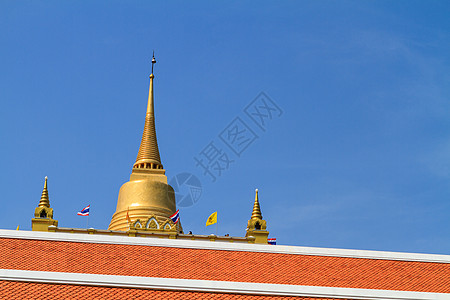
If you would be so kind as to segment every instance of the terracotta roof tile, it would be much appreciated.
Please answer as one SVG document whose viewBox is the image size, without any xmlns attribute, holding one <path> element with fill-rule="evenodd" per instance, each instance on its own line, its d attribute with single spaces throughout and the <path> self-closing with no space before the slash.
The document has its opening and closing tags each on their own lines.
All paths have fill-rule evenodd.
<svg viewBox="0 0 450 300">
<path fill-rule="evenodd" d="M 100 274 L 211 280 L 266 283 L 356 288 L 450 293 L 450 264 L 442 263 L 419 262 L 303 255 L 197 249 L 186 249 L 166 247 L 49 241 L 2 238 L 0 242 L 0 268 L 7 269 Z"/>
<path fill-rule="evenodd" d="M 303 300 L 331 300 L 333 299 L 317 298 L 293 297 L 271 296 L 246 295 L 219 293 L 190 292 L 157 290 L 104 287 L 52 284 L 5 281 L 0 281 L 0 294 L 2 299 L 96 299 L 138 299 L 142 300 L 149 299 L 178 299 L 182 300 L 197 299 L 224 299 L 261 300 L 265 299 L 274 300 L 294 299 Z"/>
</svg>

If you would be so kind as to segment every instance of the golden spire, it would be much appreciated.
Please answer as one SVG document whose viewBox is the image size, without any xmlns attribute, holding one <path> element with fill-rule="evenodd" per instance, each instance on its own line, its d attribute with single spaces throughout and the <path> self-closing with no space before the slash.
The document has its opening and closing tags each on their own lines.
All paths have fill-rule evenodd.
<svg viewBox="0 0 450 300">
<path fill-rule="evenodd" d="M 157 142 L 155 126 L 153 84 L 154 79 L 153 68 L 156 60 L 153 54 L 152 61 L 152 72 L 150 76 L 150 83 L 147 109 L 144 130 L 138 155 L 130 176 L 130 180 L 121 186 L 118 197 L 116 211 L 112 217 L 109 229 L 123 231 L 134 230 L 135 225 L 131 226 L 127 216 L 135 222 L 145 222 L 149 226 L 153 224 L 152 230 L 161 231 L 180 232 L 182 229 L 180 222 L 174 224 L 169 218 L 177 211 L 176 205 L 174 189 L 168 184 L 164 169 L 161 163 Z M 153 225 L 157 225 L 155 230 Z"/>
<path fill-rule="evenodd" d="M 256 192 L 254 204 L 251 218 L 248 222 L 246 234 L 246 238 L 247 237 L 251 236 L 255 238 L 255 243 L 259 243 L 266 244 L 268 243 L 268 236 L 269 232 L 266 229 L 266 221 L 262 220 L 262 216 L 258 196 L 258 188 L 254 191 Z"/>
<path fill-rule="evenodd" d="M 48 178 L 46 175 L 45 180 L 44 187 L 42 193 L 40 202 L 38 207 L 45 207 L 49 208 L 50 207 L 48 191 L 47 186 L 47 182 Z"/>
<path fill-rule="evenodd" d="M 39 204 L 35 209 L 34 218 L 32 218 L 32 231 L 49 231 L 49 226 L 53 225 L 54 226 L 58 226 L 58 221 L 53 219 L 53 210 L 50 206 L 48 193 L 47 186 L 47 177 L 46 175 L 44 186 Z"/>
<path fill-rule="evenodd" d="M 154 169 L 163 169 L 161 162 L 157 141 L 156 135 L 155 124 L 154 107 L 153 84 L 154 75 L 153 74 L 153 66 L 156 62 L 153 52 L 152 65 L 152 72 L 150 76 L 150 82 L 147 109 L 144 128 L 142 139 L 139 150 L 137 158 L 133 168 Z"/>
<path fill-rule="evenodd" d="M 260 208 L 258 196 L 258 189 L 256 189 L 255 192 L 256 192 L 254 205 L 252 214 L 251 219 L 262 219 L 261 209 Z"/>
</svg>

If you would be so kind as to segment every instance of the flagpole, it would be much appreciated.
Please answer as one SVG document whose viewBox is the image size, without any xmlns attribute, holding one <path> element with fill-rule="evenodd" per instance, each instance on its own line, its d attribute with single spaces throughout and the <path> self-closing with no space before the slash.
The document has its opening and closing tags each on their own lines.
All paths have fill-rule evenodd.
<svg viewBox="0 0 450 300">
<path fill-rule="evenodd" d="M 89 228 L 88 223 L 89 225 L 89 213 L 87 216 L 87 223 L 86 228 L 88 229 Z"/>
</svg>

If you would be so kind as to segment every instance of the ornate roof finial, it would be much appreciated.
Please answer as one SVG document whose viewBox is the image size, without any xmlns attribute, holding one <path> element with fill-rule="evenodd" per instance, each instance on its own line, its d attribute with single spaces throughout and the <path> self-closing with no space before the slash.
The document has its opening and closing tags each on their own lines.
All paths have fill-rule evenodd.
<svg viewBox="0 0 450 300">
<path fill-rule="evenodd" d="M 254 204 L 251 218 L 248 222 L 247 226 L 246 237 L 251 237 L 255 238 L 255 243 L 259 243 L 266 244 L 268 243 L 268 235 L 269 233 L 266 228 L 266 221 L 262 219 L 261 209 L 260 208 L 258 196 L 258 188 L 254 191 L 256 192 Z"/>
<path fill-rule="evenodd" d="M 48 191 L 47 186 L 47 182 L 48 178 L 46 175 L 45 180 L 44 187 L 42 192 L 41 199 L 39 203 L 39 207 L 45 207 L 49 208 L 50 207 Z"/>
<path fill-rule="evenodd" d="M 156 62 L 156 60 L 154 54 L 154 50 L 153 50 L 152 65 L 152 70 L 151 74 L 153 74 L 153 67 Z"/>
<path fill-rule="evenodd" d="M 153 52 L 152 65 L 152 72 L 150 76 L 150 83 L 147 109 L 144 128 L 142 139 L 137 158 L 133 168 L 146 169 L 163 169 L 161 162 L 157 141 L 156 134 L 155 124 L 154 107 L 153 84 L 154 75 L 153 74 L 153 66 L 156 62 Z"/>
<path fill-rule="evenodd" d="M 32 231 L 49 231 L 49 226 L 53 225 L 54 226 L 58 226 L 58 221 L 53 219 L 53 210 L 50 206 L 48 193 L 47 184 L 48 177 L 46 176 L 41 198 L 38 207 L 35 208 L 34 217 L 32 220 Z"/>
<path fill-rule="evenodd" d="M 252 214 L 251 219 L 262 219 L 261 209 L 260 208 L 258 196 L 258 189 L 256 189 L 255 192 L 255 200 Z"/>
</svg>

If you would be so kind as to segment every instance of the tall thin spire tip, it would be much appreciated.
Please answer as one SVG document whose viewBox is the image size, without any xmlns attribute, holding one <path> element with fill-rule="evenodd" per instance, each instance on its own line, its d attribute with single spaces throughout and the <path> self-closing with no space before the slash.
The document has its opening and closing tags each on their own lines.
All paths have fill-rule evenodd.
<svg viewBox="0 0 450 300">
<path fill-rule="evenodd" d="M 154 65 L 156 62 L 155 55 L 154 57 L 154 52 L 153 50 L 152 62 L 151 60 L 152 64 L 152 70 L 151 74 L 153 74 L 153 69 Z"/>
<path fill-rule="evenodd" d="M 149 94 L 148 99 L 147 110 L 142 139 L 137 158 L 133 168 L 159 169 L 163 169 L 160 158 L 159 151 L 157 143 L 155 125 L 154 107 L 153 86 L 153 67 L 156 62 L 153 52 L 152 63 L 152 72 L 150 76 Z"/>
</svg>

